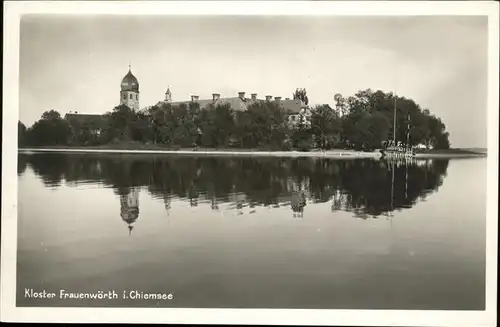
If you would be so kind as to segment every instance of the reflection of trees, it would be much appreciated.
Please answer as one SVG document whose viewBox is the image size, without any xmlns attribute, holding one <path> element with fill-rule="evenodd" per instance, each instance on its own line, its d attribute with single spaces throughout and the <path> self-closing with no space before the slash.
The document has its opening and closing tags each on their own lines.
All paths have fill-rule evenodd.
<svg viewBox="0 0 500 327">
<path fill-rule="evenodd" d="M 28 162 L 27 161 L 27 157 L 24 155 L 18 155 L 18 159 L 17 168 L 18 175 L 22 175 L 24 174 L 27 167 Z"/>
<path fill-rule="evenodd" d="M 56 154 L 45 154 L 40 156 L 36 155 L 28 156 L 23 155 L 19 155 L 20 161 L 25 159 L 20 157 L 25 157 L 32 168 L 36 175 L 40 177 L 44 184 L 49 187 L 56 187 L 60 186 L 66 170 L 67 164 L 66 160 L 70 158 Z"/>
<path fill-rule="evenodd" d="M 418 200 L 437 189 L 442 183 L 448 164 L 448 160 L 439 160 L 404 164 L 370 160 L 338 160 L 299 158 L 290 159 L 276 158 L 227 158 L 178 156 L 174 157 L 131 155 L 75 155 L 39 154 L 24 157 L 48 185 L 59 185 L 62 179 L 71 182 L 89 181 L 103 183 L 112 187 L 121 196 L 136 187 L 146 186 L 149 193 L 154 197 L 164 202 L 166 208 L 170 208 L 171 197 L 185 199 L 193 206 L 208 202 L 215 211 L 221 203 L 228 202 L 237 210 L 247 207 L 251 208 L 256 205 L 277 206 L 290 206 L 295 213 L 303 213 L 307 198 L 313 202 L 332 202 L 332 210 L 352 211 L 361 217 L 377 216 L 385 213 L 414 205 Z"/>
</svg>

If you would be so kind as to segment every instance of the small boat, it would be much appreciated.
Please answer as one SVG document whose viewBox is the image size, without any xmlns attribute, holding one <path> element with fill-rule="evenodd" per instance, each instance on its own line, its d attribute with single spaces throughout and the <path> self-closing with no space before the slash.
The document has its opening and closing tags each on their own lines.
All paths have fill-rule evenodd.
<svg viewBox="0 0 500 327">
<path fill-rule="evenodd" d="M 407 138 L 406 142 L 406 146 L 402 146 L 401 142 L 396 142 L 396 96 L 395 94 L 394 103 L 394 111 L 393 118 L 394 116 L 393 129 L 393 140 L 389 140 L 385 142 L 384 147 L 381 151 L 382 158 L 408 158 L 415 157 L 415 151 L 413 147 L 409 145 L 410 135 L 410 115 L 408 112 L 408 120 L 406 138 Z"/>
<path fill-rule="evenodd" d="M 405 147 L 398 145 L 396 146 L 389 146 L 384 149 L 381 150 L 382 157 L 389 158 L 410 158 L 415 156 L 415 150 L 411 147 Z"/>
</svg>

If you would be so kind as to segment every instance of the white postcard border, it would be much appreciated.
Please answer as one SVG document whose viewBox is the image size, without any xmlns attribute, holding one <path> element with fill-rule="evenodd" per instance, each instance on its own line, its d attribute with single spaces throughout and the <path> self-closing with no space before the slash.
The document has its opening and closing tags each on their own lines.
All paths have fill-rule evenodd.
<svg viewBox="0 0 500 327">
<path fill-rule="evenodd" d="M 125 1 L 81 2 L 58 1 L 54 2 L 39 1 L 35 2 L 8 2 L 4 4 L 3 126 L 2 185 L 1 291 L 1 320 L 23 322 L 105 322 L 225 324 L 312 325 L 358 325 L 481 326 L 496 326 L 497 254 L 498 206 L 498 113 L 499 31 L 498 3 L 477 1 L 456 2 L 452 1 L 434 1 L 424 2 L 412 1 L 376 2 L 348 1 L 344 2 L 270 1 L 255 1 L 147 2 Z M 489 36 L 488 97 L 487 220 L 486 311 L 436 311 L 398 310 L 309 310 L 233 309 L 129 308 L 27 308 L 15 307 L 17 230 L 17 126 L 19 102 L 19 37 L 20 17 L 25 14 L 41 14 L 180 15 L 487 15 Z"/>
</svg>

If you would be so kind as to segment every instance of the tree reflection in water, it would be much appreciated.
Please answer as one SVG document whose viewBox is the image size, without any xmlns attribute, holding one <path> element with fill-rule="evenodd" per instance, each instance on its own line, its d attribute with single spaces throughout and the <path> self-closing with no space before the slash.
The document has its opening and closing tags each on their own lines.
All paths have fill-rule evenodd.
<svg viewBox="0 0 500 327">
<path fill-rule="evenodd" d="M 345 160 L 298 158 L 239 158 L 139 155 L 41 154 L 21 155 L 18 166 L 18 173 L 23 174 L 27 164 L 50 187 L 58 187 L 65 181 L 67 185 L 77 185 L 81 183 L 100 183 L 113 188 L 120 199 L 122 218 L 131 228 L 139 213 L 138 204 L 138 188 L 145 188 L 155 198 L 164 202 L 167 213 L 171 206 L 172 198 L 188 201 L 192 207 L 206 202 L 214 211 L 226 203 L 240 214 L 253 213 L 258 206 L 277 207 L 289 206 L 296 217 L 302 217 L 307 203 L 323 203 L 331 201 L 332 212 L 339 210 L 353 212 L 355 216 L 366 219 L 386 215 L 393 211 L 408 208 L 438 189 L 446 175 L 448 160 L 432 160 L 404 162 L 389 162 L 382 160 Z"/>
</svg>

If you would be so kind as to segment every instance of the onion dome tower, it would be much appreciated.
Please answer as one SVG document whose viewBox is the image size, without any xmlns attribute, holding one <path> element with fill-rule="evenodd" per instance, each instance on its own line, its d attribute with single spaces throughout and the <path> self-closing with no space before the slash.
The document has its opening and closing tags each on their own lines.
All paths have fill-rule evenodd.
<svg viewBox="0 0 500 327">
<path fill-rule="evenodd" d="M 124 77 L 121 82 L 120 101 L 120 105 L 125 105 L 134 110 L 139 110 L 139 84 L 137 78 L 132 74 L 130 64 L 129 67 L 129 71 Z"/>
</svg>

